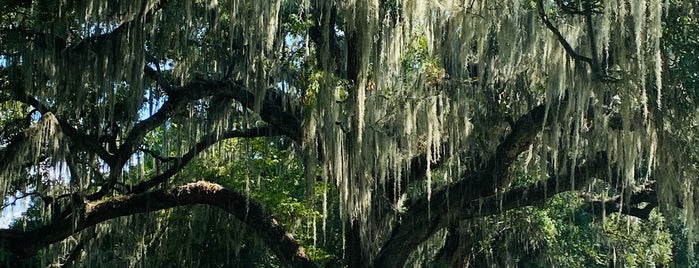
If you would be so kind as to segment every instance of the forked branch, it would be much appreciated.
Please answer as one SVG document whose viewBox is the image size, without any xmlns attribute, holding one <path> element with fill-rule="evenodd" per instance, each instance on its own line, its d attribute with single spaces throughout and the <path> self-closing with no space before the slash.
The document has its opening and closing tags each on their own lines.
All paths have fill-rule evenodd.
<svg viewBox="0 0 699 268">
<path fill-rule="evenodd" d="M 576 51 L 565 38 L 555 25 L 550 20 L 546 14 L 542 0 L 537 0 L 537 12 L 547 28 L 554 34 L 556 38 L 570 57 L 577 61 L 583 62 L 589 65 L 594 74 L 603 81 L 612 82 L 618 81 L 618 78 L 608 75 L 602 67 L 598 58 L 597 57 L 598 53 L 594 30 L 592 15 L 597 12 L 598 9 L 601 8 L 599 4 L 593 2 L 584 4 L 586 8 L 580 9 L 574 8 L 564 5 L 558 4 L 566 13 L 576 15 L 583 15 L 585 18 L 586 28 L 588 35 L 590 50 L 592 55 L 589 57 L 584 56 Z"/>
<path fill-rule="evenodd" d="M 538 13 L 540 17 L 546 26 L 556 37 L 559 42 L 570 56 L 575 60 L 584 62 L 590 65 L 594 68 L 592 59 L 584 56 L 576 52 L 561 33 L 556 26 L 555 27 L 546 14 L 542 0 L 537 0 L 537 7 Z"/>
</svg>

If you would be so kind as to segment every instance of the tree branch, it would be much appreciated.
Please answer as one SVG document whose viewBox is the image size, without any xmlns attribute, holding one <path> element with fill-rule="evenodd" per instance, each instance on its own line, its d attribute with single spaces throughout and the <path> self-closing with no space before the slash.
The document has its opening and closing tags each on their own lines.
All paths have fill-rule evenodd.
<svg viewBox="0 0 699 268">
<path fill-rule="evenodd" d="M 81 131 L 74 127 L 67 121 L 60 118 L 56 118 L 61 128 L 62 133 L 69 137 L 73 144 L 88 152 L 95 153 L 106 162 L 109 163 L 113 161 L 113 156 L 97 141 L 96 137 L 92 137 L 81 132 Z M 13 99 L 34 107 L 41 113 L 54 112 L 48 107 L 32 96 L 27 95 L 25 90 L 20 87 L 10 87 L 10 89 L 13 93 Z M 72 151 L 76 152 L 79 150 L 74 150 Z M 13 86 L 15 83 L 11 83 Z M 16 84 L 22 84 L 21 82 Z"/>
<path fill-rule="evenodd" d="M 585 17 L 586 29 L 588 33 L 588 37 L 591 54 L 590 58 L 576 52 L 550 20 L 545 13 L 542 0 L 537 0 L 537 8 L 539 16 L 542 20 L 547 28 L 554 34 L 569 56 L 575 60 L 587 63 L 590 67 L 593 74 L 603 81 L 610 82 L 618 82 L 619 79 L 609 75 L 606 72 L 602 67 L 598 58 L 596 41 L 594 33 L 594 27 L 592 17 L 593 13 L 599 13 L 597 10 L 601 8 L 601 4 L 590 2 L 584 3 L 582 9 L 572 6 L 574 4 L 563 1 L 556 1 L 557 5 L 566 13 L 574 15 L 582 15 Z M 563 4 L 567 3 L 571 5 Z"/>
<path fill-rule="evenodd" d="M 614 198 L 616 199 L 605 201 L 599 200 L 590 202 L 584 205 L 581 209 L 589 213 L 598 218 L 603 217 L 603 214 L 618 213 L 622 214 L 636 217 L 643 220 L 648 220 L 650 216 L 650 212 L 658 205 L 655 203 L 650 203 L 641 208 L 641 207 L 625 204 L 627 205 L 622 205 L 621 198 Z"/>
<path fill-rule="evenodd" d="M 179 158 L 173 157 L 166 157 L 162 156 L 156 152 L 152 150 L 145 148 L 139 148 L 138 150 L 153 157 L 155 159 L 161 162 L 171 162 L 179 160 L 177 159 Z"/>
<path fill-rule="evenodd" d="M 150 117 L 138 123 L 134 127 L 127 135 L 117 154 L 118 163 L 125 164 L 133 152 L 137 150 L 146 134 L 167 120 L 182 109 L 190 102 L 209 96 L 217 96 L 235 99 L 249 109 L 253 108 L 256 96 L 239 83 L 226 80 L 203 80 L 197 79 L 183 87 L 165 86 L 171 90 L 167 91 L 168 99 L 158 111 Z M 283 134 L 296 141 L 300 141 L 301 133 L 301 121 L 296 115 L 284 108 L 289 106 L 284 104 L 281 94 L 274 92 L 268 92 L 263 101 L 259 115 L 262 119 L 278 129 Z M 157 72 L 146 66 L 147 74 Z"/>
<path fill-rule="evenodd" d="M 445 224 L 444 218 L 438 221 L 436 216 L 449 211 L 459 211 L 458 207 L 451 208 L 446 206 L 454 204 L 442 204 L 452 196 L 451 200 L 459 200 L 464 203 L 483 198 L 497 193 L 498 189 L 506 187 L 512 182 L 509 169 L 519 155 L 527 149 L 537 135 L 546 125 L 551 124 L 558 115 L 557 111 L 561 105 L 557 102 L 549 105 L 542 104 L 532 109 L 512 124 L 512 130 L 499 145 L 494 153 L 481 168 L 465 172 L 458 182 L 432 195 L 432 203 L 425 197 L 414 201 L 410 207 L 417 212 L 408 211 L 406 216 L 415 218 L 420 224 L 414 227 L 421 231 L 416 233 L 408 227 L 402 227 L 401 223 L 394 229 L 392 234 L 377 258 L 375 263 L 383 263 L 390 256 L 398 254 L 409 254 L 416 247 Z M 424 161 L 411 161 L 411 170 L 422 165 L 431 164 Z M 431 205 L 440 203 L 445 206 L 432 211 Z M 404 246 L 406 241 L 411 250 L 405 250 Z M 396 259 L 402 259 L 401 263 L 408 257 L 407 255 Z M 394 263 L 387 266 L 392 267 L 400 264 Z M 407 216 L 414 212 L 414 216 Z M 430 215 L 431 219 L 424 215 Z M 406 226 L 414 226 L 410 224 Z"/>
<path fill-rule="evenodd" d="M 75 233 L 102 222 L 119 217 L 188 205 L 203 204 L 217 207 L 226 211 L 248 225 L 267 245 L 279 259 L 282 265 L 298 267 L 315 267 L 304 251 L 303 247 L 296 241 L 262 205 L 240 193 L 223 187 L 217 184 L 201 181 L 172 188 L 134 195 L 120 196 L 107 200 L 83 204 L 69 217 L 51 223 L 35 230 L 23 231 L 8 229 L 0 229 L 0 247 L 24 257 L 34 255 L 41 249 L 49 245 L 60 241 Z"/>
<path fill-rule="evenodd" d="M 219 141 L 232 138 L 252 137 L 271 136 L 280 135 L 276 128 L 266 126 L 264 127 L 259 127 L 243 130 L 234 130 L 219 134 L 213 133 L 204 137 L 195 145 L 190 148 L 188 152 L 178 158 L 174 158 L 168 157 L 168 159 L 175 159 L 172 166 L 162 173 L 147 181 L 145 181 L 133 186 L 127 186 L 128 194 L 141 193 L 155 186 L 164 182 L 178 172 L 198 154 L 210 146 Z"/>
<path fill-rule="evenodd" d="M 507 135 L 502 143 L 497 148 L 495 156 L 490 158 L 486 165 L 482 170 L 490 170 L 493 172 L 492 176 L 481 181 L 472 183 L 480 185 L 473 188 L 478 189 L 482 192 L 481 196 L 486 196 L 492 193 L 496 184 L 500 187 L 506 186 L 510 183 L 511 179 L 508 174 L 509 166 L 513 163 L 517 156 L 526 150 L 533 141 L 535 137 L 542 129 L 553 121 L 554 116 L 549 116 L 545 123 L 547 105 L 543 104 L 532 108 L 528 113 L 521 116 L 512 126 L 512 131 Z M 393 178 L 386 183 L 387 189 L 386 193 L 390 201 L 396 201 L 406 190 L 409 182 L 424 179 L 428 165 L 430 169 L 434 170 L 442 166 L 449 158 L 445 157 L 440 158 L 437 162 L 428 163 L 425 153 L 413 157 L 410 162 L 407 174 L 403 174 L 403 177 L 399 179 L 398 189 L 394 189 L 396 184 Z M 549 104 L 549 114 L 555 114 L 558 109 L 558 103 Z M 448 149 L 448 143 L 442 144 L 442 150 Z M 490 177 L 500 179 L 499 183 L 492 181 Z M 467 177 L 466 172 L 462 177 Z"/>
<path fill-rule="evenodd" d="M 131 156 L 140 146 L 146 134 L 154 129 L 182 110 L 190 102 L 210 96 L 215 96 L 235 99 L 248 108 L 252 109 L 256 96 L 250 92 L 240 83 L 227 80 L 217 80 L 211 79 L 205 80 L 197 79 L 182 87 L 167 86 L 171 89 L 167 92 L 168 98 L 160 109 L 148 118 L 137 123 L 126 136 L 123 142 L 116 152 L 114 163 L 110 167 L 117 172 L 128 160 Z M 274 127 L 278 128 L 280 132 L 296 141 L 300 141 L 301 121 L 297 116 L 284 108 L 289 106 L 284 104 L 281 94 L 268 92 L 263 101 L 260 113 L 260 117 Z M 116 181 L 116 176 L 109 185 L 91 196 L 95 200 L 106 194 Z M 146 70 L 151 69 L 146 66 Z"/>
<path fill-rule="evenodd" d="M 588 64 L 594 68 L 593 61 L 592 59 L 577 53 L 562 35 L 560 32 L 552 23 L 548 18 L 545 12 L 543 2 L 542 0 L 537 0 L 537 7 L 538 13 L 540 17 L 546 26 L 556 37 L 559 42 L 570 56 L 575 60 L 584 62 Z"/>
<path fill-rule="evenodd" d="M 596 217 L 601 217 L 606 213 L 618 213 L 636 217 L 640 219 L 647 220 L 649 219 L 650 213 L 658 204 L 655 188 L 655 183 L 651 183 L 641 190 L 631 193 L 627 201 L 622 195 L 618 195 L 608 200 L 593 200 L 583 205 L 577 209 L 586 211 Z"/>
<path fill-rule="evenodd" d="M 70 267 L 74 261 L 76 261 L 81 255 L 84 249 L 86 244 L 96 237 L 98 231 L 93 229 L 86 236 L 81 238 L 77 245 L 63 258 L 61 267 Z"/>
<path fill-rule="evenodd" d="M 140 13 L 129 20 L 123 21 L 116 27 L 107 33 L 87 37 L 75 43 L 71 44 L 66 39 L 59 36 L 31 30 L 27 30 L 22 28 L 0 28 L 0 37 L 3 37 L 18 40 L 31 40 L 42 48 L 55 47 L 55 52 L 60 53 L 85 53 L 84 49 L 89 48 L 99 50 L 103 44 L 107 44 L 119 37 L 133 27 L 142 27 L 142 22 L 148 22 L 152 21 L 153 15 L 163 7 L 169 0 L 161 0 L 147 8 L 145 1 Z M 53 42 L 56 46 L 46 46 L 49 42 Z M 21 44 L 22 42 L 17 41 L 13 43 Z"/>
<path fill-rule="evenodd" d="M 425 198 L 420 199 L 410 204 L 408 212 L 403 216 L 401 222 L 396 226 L 374 261 L 374 267 L 401 267 L 407 259 L 408 255 L 421 243 L 433 235 L 436 231 L 460 220 L 491 215 L 515 208 L 532 205 L 543 201 L 558 193 L 579 189 L 592 179 L 608 169 L 608 160 L 605 153 L 603 152 L 575 169 L 575 178 L 579 179 L 574 182 L 564 175 L 559 177 L 551 178 L 532 186 L 516 188 L 501 194 L 496 193 L 480 198 L 474 198 L 473 191 L 465 186 L 467 181 L 475 180 L 488 175 L 475 173 L 460 182 L 432 195 L 429 201 Z"/>
<path fill-rule="evenodd" d="M 301 142 L 301 116 L 291 111 L 292 105 L 286 96 L 282 93 L 276 90 L 266 90 L 265 96 L 261 96 L 263 98 L 259 113 L 258 113 L 262 120 L 279 129 L 282 134 L 297 142 Z M 260 96 L 256 96 L 251 92 L 246 89 L 240 83 L 233 83 L 233 86 L 227 87 L 217 87 L 213 95 L 231 98 L 239 102 L 248 109 L 253 110 L 256 99 Z M 220 82 L 214 81 L 201 81 L 201 82 L 217 84 Z"/>
<path fill-rule="evenodd" d="M 571 180 L 569 176 L 565 175 L 554 177 L 528 187 L 518 187 L 506 192 L 501 195 L 495 194 L 482 199 L 472 201 L 468 203 L 462 213 L 454 214 L 450 222 L 466 219 L 494 215 L 516 208 L 538 204 L 559 193 L 575 190 L 581 190 L 592 181 L 592 179 L 607 175 L 609 168 L 607 156 L 605 152 L 600 152 L 592 159 L 576 168 L 574 174 L 575 181 Z"/>
</svg>

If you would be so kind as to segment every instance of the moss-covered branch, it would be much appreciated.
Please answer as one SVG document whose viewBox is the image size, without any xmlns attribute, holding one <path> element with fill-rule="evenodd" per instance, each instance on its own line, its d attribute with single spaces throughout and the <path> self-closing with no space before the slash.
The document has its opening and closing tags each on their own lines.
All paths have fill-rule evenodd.
<svg viewBox="0 0 699 268">
<path fill-rule="evenodd" d="M 76 209 L 70 216 L 53 222 L 38 229 L 27 231 L 22 231 L 7 229 L 0 229 L 0 247 L 21 256 L 30 256 L 49 245 L 60 241 L 87 228 L 114 218 L 195 204 L 204 204 L 219 208 L 231 214 L 241 221 L 247 224 L 261 238 L 284 265 L 298 267 L 315 267 L 301 246 L 262 205 L 240 193 L 216 184 L 200 181 L 172 188 L 140 194 L 121 196 L 106 200 L 73 205 Z"/>
<path fill-rule="evenodd" d="M 374 267 L 401 267 L 407 259 L 408 255 L 421 243 L 430 237 L 437 231 L 461 220 L 497 214 L 512 209 L 540 203 L 558 193 L 579 189 L 585 185 L 591 180 L 607 171 L 608 161 L 606 153 L 601 152 L 594 158 L 577 167 L 573 176 L 578 179 L 574 183 L 565 174 L 531 186 L 516 188 L 500 194 L 496 193 L 480 198 L 474 196 L 474 192 L 468 187 L 464 187 L 469 181 L 482 179 L 487 174 L 481 173 L 473 173 L 462 181 L 432 195 L 430 200 L 423 198 L 411 203 L 410 208 L 393 231 L 374 261 Z"/>
<path fill-rule="evenodd" d="M 175 162 L 168 169 L 149 180 L 128 187 L 128 193 L 141 193 L 155 186 L 164 182 L 168 179 L 176 174 L 198 154 L 217 142 L 227 139 L 233 138 L 248 137 L 273 136 L 280 135 L 275 127 L 260 127 L 243 130 L 234 130 L 225 132 L 220 134 L 212 133 L 202 138 L 197 144 L 193 146 L 183 155 L 177 158 L 168 158 Z"/>
</svg>

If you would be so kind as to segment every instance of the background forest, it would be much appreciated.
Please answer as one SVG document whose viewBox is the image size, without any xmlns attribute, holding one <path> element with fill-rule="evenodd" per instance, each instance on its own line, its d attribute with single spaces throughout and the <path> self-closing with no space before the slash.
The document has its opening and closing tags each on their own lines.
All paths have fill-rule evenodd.
<svg viewBox="0 0 699 268">
<path fill-rule="evenodd" d="M 3 220 L 11 223 L 0 228 L 0 267 L 596 267 L 696 267 L 699 206 L 699 18 L 699 4 L 689 0 L 512 0 L 508 1 L 454 0 L 263 0 L 180 1 L 172 0 L 103 1 L 93 0 L 0 0 L 0 189 Z"/>
</svg>

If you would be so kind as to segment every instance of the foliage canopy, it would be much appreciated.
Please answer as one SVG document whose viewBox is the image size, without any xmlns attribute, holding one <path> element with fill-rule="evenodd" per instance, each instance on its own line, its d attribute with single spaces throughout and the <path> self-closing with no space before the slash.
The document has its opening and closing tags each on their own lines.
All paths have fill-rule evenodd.
<svg viewBox="0 0 699 268">
<path fill-rule="evenodd" d="M 436 1 L 402 0 L 334 1 L 282 0 L 179 1 L 173 0 L 104 1 L 87 0 L 29 1 L 0 0 L 0 188 L 3 209 L 24 201 L 29 209 L 7 229 L 0 229 L 0 261 L 13 265 L 142 266 L 252 266 L 256 265 L 382 267 L 417 265 L 464 267 L 505 266 L 606 266 L 695 265 L 697 159 L 698 37 L 697 5 L 687 0 L 590 0 Z"/>
</svg>

